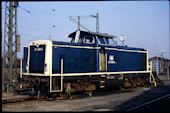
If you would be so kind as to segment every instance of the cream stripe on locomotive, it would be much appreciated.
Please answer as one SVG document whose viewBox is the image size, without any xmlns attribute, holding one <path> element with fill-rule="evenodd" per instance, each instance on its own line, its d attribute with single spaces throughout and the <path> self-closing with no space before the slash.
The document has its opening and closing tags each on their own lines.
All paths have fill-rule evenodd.
<svg viewBox="0 0 170 113">
<path fill-rule="evenodd" d="M 79 46 L 65 45 L 59 45 L 53 44 L 53 46 L 62 47 L 67 47 L 74 48 L 78 48 L 91 49 L 101 49 L 101 47 L 95 47 L 83 46 Z M 136 52 L 143 53 L 147 53 L 147 51 L 143 51 L 133 50 L 127 50 L 123 49 L 111 48 L 105 47 L 105 49 L 110 50 L 124 51 L 129 52 Z"/>
<path fill-rule="evenodd" d="M 106 74 L 104 75 L 113 74 L 123 74 L 136 73 L 136 74 L 141 73 L 149 73 L 152 71 L 124 71 L 120 72 L 97 72 L 83 73 L 67 73 L 59 74 L 61 73 L 55 74 L 49 74 L 51 75 L 47 74 L 43 74 L 31 73 L 27 74 L 29 73 L 24 73 L 22 74 L 27 75 L 42 76 L 74 76 L 72 75 L 77 76 L 92 75 L 102 75 Z"/>
</svg>

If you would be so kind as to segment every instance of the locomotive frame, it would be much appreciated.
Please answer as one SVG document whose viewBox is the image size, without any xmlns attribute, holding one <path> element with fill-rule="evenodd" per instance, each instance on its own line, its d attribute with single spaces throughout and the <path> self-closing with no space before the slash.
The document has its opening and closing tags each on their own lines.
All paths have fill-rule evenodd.
<svg viewBox="0 0 170 113">
<path fill-rule="evenodd" d="M 96 90 L 96 83 L 98 83 L 100 88 L 104 88 L 107 81 L 112 80 L 123 81 L 122 85 L 123 84 L 129 86 L 128 79 L 130 82 L 129 78 L 133 78 L 132 83 L 138 81 L 139 83 L 138 77 L 148 77 L 143 81 L 147 81 L 151 83 L 155 83 L 155 79 L 152 73 L 152 65 L 148 61 L 148 51 L 140 48 L 131 48 L 123 46 L 117 46 L 114 40 L 115 36 L 111 35 L 91 32 L 87 32 L 78 30 L 70 34 L 69 37 L 71 37 L 73 43 L 59 42 L 52 41 L 48 40 L 43 40 L 31 42 L 28 47 L 24 47 L 23 68 L 21 72 L 21 77 L 24 81 L 28 81 L 35 86 L 36 86 L 36 90 L 47 90 L 43 93 L 49 93 L 64 92 L 69 90 L 69 92 L 82 91 L 93 92 L 91 91 Z M 65 66 L 67 69 L 69 66 L 67 68 L 63 62 L 67 62 L 66 56 L 59 58 L 60 62 L 58 62 L 58 68 L 57 72 L 53 72 L 55 70 L 53 64 L 56 66 L 53 61 L 56 54 L 54 55 L 55 50 L 62 48 L 80 49 L 95 50 L 96 54 L 96 59 L 90 59 L 90 63 L 84 65 L 93 65 L 94 70 L 78 72 L 75 71 L 71 72 L 65 70 Z M 116 71 L 113 71 L 113 67 L 120 62 L 115 60 L 118 56 L 115 57 L 114 55 L 104 51 L 120 52 L 125 53 L 139 53 L 139 55 L 144 54 L 145 60 L 143 60 L 144 65 L 142 68 L 142 66 L 134 67 L 137 63 L 131 64 L 133 69 L 126 70 L 126 66 L 122 67 L 120 65 L 120 70 L 116 68 Z M 30 55 L 32 50 L 34 51 L 41 52 L 45 51 L 44 56 L 42 55 L 44 60 L 41 67 L 39 64 L 39 67 L 43 68 L 35 73 L 32 73 L 36 70 L 31 70 L 31 65 L 35 68 L 35 65 L 30 64 L 34 62 L 30 60 L 32 56 Z M 93 37 L 94 42 L 86 43 L 84 38 L 87 35 Z M 111 38 L 113 39 L 114 45 L 108 45 L 106 40 Z M 104 44 L 100 43 L 99 37 L 103 37 Z M 44 87 L 39 89 L 40 85 L 40 83 Z M 76 78 L 76 80 L 71 81 L 72 78 Z M 81 89 L 81 82 L 84 83 Z M 79 43 L 80 38 L 82 41 L 83 42 Z M 81 39 L 81 35 L 84 39 Z M 82 43 L 85 44 L 86 45 L 82 45 Z M 92 63 L 93 60 L 95 64 Z M 64 81 L 67 79 L 67 82 Z M 45 47 L 42 46 L 45 45 Z M 127 55 L 129 54 L 124 54 Z M 112 86 L 107 86 L 110 87 Z"/>
</svg>

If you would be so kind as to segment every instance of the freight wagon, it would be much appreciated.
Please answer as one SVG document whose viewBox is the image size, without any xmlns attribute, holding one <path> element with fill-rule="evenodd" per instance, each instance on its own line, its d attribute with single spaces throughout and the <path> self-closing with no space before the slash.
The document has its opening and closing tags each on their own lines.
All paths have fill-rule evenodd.
<svg viewBox="0 0 170 113">
<path fill-rule="evenodd" d="M 68 94 L 79 91 L 83 91 L 89 94 L 93 91 L 97 89 L 111 89 L 116 87 L 123 88 L 130 87 L 143 86 L 149 83 L 150 84 L 154 79 L 152 73 L 151 66 L 148 61 L 148 51 L 142 48 L 138 48 L 123 46 L 118 46 L 115 40 L 116 36 L 102 33 L 89 32 L 77 30 L 71 34 L 67 37 L 71 38 L 71 42 L 66 42 L 46 40 L 40 40 L 32 42 L 26 47 L 24 47 L 23 65 L 23 69 L 22 74 L 23 83 L 28 83 L 22 88 L 31 87 L 36 94 L 39 90 L 43 94 L 48 94 L 61 93 L 59 94 L 68 93 Z"/>
</svg>

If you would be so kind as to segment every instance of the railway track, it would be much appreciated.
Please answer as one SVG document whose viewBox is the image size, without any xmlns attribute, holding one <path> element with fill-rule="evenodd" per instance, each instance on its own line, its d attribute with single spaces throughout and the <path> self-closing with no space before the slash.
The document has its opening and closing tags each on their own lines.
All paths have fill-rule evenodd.
<svg viewBox="0 0 170 113">
<path fill-rule="evenodd" d="M 13 99 L 12 98 L 5 101 L 6 100 L 2 100 L 2 104 L 3 106 L 11 104 L 23 103 L 32 102 L 37 101 L 35 102 L 40 101 L 40 102 L 43 101 L 48 101 L 63 100 L 70 99 L 67 97 L 63 97 L 47 98 L 42 98 L 38 99 L 38 96 L 28 96 L 24 98 L 23 96 L 23 98 Z M 170 94 L 166 94 L 168 95 L 165 95 L 161 97 L 155 99 L 148 102 L 146 102 L 144 103 L 129 109 L 125 110 L 126 111 L 138 111 L 145 110 L 145 107 L 149 106 L 159 101 L 161 104 L 161 100 L 165 99 L 166 98 L 170 98 Z M 101 91 L 97 91 L 93 93 L 93 96 L 99 96 L 115 93 L 115 94 L 117 93 L 121 93 L 129 91 L 132 91 L 136 89 L 141 89 L 139 88 L 130 88 L 123 91 L 119 90 L 111 90 L 103 92 Z M 73 101 L 75 99 L 85 98 L 83 97 L 87 97 L 90 96 L 86 94 L 86 95 L 82 93 L 75 93 L 77 94 L 73 94 L 72 97 Z M 109 111 L 114 111 L 114 109 L 110 109 Z M 153 110 L 154 112 L 154 109 Z"/>
<path fill-rule="evenodd" d="M 2 99 L 2 105 L 5 106 L 3 105 L 8 105 L 22 103 L 30 102 L 39 101 L 45 101 L 43 100 L 47 101 L 60 100 L 67 99 L 62 97 L 48 98 L 44 98 L 38 99 L 38 96 L 30 96 L 26 97 L 14 98 Z"/>
<path fill-rule="evenodd" d="M 131 89 L 119 90 L 106 90 L 105 92 L 98 90 L 99 91 L 94 91 L 93 94 L 86 94 L 82 92 L 73 93 L 71 96 L 72 97 L 69 97 L 65 95 L 54 97 L 41 97 L 40 99 L 38 95 L 31 95 L 31 96 L 28 94 L 15 96 L 6 98 L 2 98 L 2 105 L 6 105 L 19 103 L 23 102 L 26 103 L 24 102 L 40 101 L 45 101 L 43 100 L 48 101 L 60 100 L 73 99 L 77 99 L 90 96 L 99 96 L 106 95 L 112 93 L 121 92 L 125 91 L 134 90 L 134 88 L 129 88 Z"/>
<path fill-rule="evenodd" d="M 169 109 L 168 106 L 170 107 L 169 105 L 170 105 L 170 104 L 167 104 L 169 102 L 170 103 L 169 99 L 170 101 L 170 94 L 166 94 L 168 95 L 165 95 L 155 99 L 142 104 L 131 108 L 125 111 L 151 111 L 149 110 L 153 111 L 157 111 L 155 110 L 162 111 L 167 111 Z"/>
<path fill-rule="evenodd" d="M 30 101 L 37 100 L 37 96 L 32 96 L 24 95 L 26 96 L 20 95 L 16 96 L 6 98 L 2 98 L 2 105 L 6 105 L 9 104 L 7 105 L 17 103 Z"/>
<path fill-rule="evenodd" d="M 6 98 L 2 98 L 2 105 L 16 104 L 19 103 L 31 102 L 36 101 L 50 101 L 59 100 L 63 100 L 77 98 L 81 98 L 86 96 L 88 96 L 83 94 L 79 93 L 81 94 L 75 94 L 71 96 L 71 98 L 69 98 L 69 97 L 64 95 L 59 97 L 51 97 L 47 98 L 49 97 L 45 98 L 46 97 L 39 98 L 38 95 L 34 96 L 24 95 L 20 95 Z"/>
<path fill-rule="evenodd" d="M 144 87 L 138 88 L 130 88 L 123 91 L 119 90 L 98 91 L 93 92 L 92 98 L 91 96 L 90 98 L 88 94 L 78 93 L 72 94 L 72 100 L 68 100 L 68 98 L 59 97 L 53 98 L 49 98 L 39 99 L 38 101 L 37 97 L 34 99 L 26 99 L 22 101 L 11 102 L 7 102 L 2 104 L 3 111 L 41 111 L 45 110 L 50 111 L 52 110 L 57 111 L 70 111 L 74 110 L 87 111 L 85 110 L 92 111 L 120 111 L 145 111 L 145 109 L 156 104 L 157 103 L 161 103 L 165 101 L 163 100 L 170 98 L 169 86 L 160 86 L 162 87 L 152 88 L 142 88 Z M 153 111 L 157 110 L 154 108 L 152 108 L 152 112 Z M 62 100 L 60 102 L 59 98 L 60 99 Z M 149 101 L 152 100 L 152 102 Z M 83 104 L 80 103 L 84 102 L 83 103 Z M 141 97 L 136 97 L 139 96 Z"/>
</svg>

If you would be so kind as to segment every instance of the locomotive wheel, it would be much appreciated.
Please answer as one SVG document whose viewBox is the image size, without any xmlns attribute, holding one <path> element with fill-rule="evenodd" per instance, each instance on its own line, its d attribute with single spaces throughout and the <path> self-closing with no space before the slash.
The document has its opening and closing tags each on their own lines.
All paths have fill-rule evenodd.
<svg viewBox="0 0 170 113">
<path fill-rule="evenodd" d="M 40 78 L 38 77 L 36 77 L 34 81 L 35 86 L 39 86 L 40 84 Z"/>
</svg>

